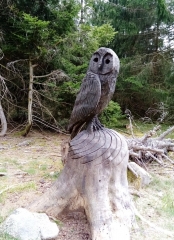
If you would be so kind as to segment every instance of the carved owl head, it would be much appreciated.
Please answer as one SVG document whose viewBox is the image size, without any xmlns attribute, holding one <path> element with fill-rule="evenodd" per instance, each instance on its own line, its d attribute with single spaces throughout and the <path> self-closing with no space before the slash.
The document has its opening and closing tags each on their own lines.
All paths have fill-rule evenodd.
<svg viewBox="0 0 174 240">
<path fill-rule="evenodd" d="M 111 49 L 103 47 L 101 47 L 93 54 L 91 60 L 90 59 L 89 70 L 94 73 L 104 75 L 109 73 L 116 69 L 117 73 L 119 72 L 120 64 L 119 59 L 115 52 Z"/>
</svg>

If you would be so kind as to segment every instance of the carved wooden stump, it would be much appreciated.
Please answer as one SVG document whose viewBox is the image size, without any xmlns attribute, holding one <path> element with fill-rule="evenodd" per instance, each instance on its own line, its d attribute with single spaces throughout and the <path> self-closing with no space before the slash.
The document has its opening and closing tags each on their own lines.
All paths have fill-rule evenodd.
<svg viewBox="0 0 174 240">
<path fill-rule="evenodd" d="M 60 176 L 48 191 L 29 207 L 30 210 L 35 211 L 44 212 L 55 217 L 59 216 L 62 212 L 74 210 L 83 207 L 87 216 L 91 228 L 92 240 L 127 240 L 130 236 L 129 232 L 134 216 L 133 205 L 128 191 L 127 172 L 127 167 L 129 154 L 126 141 L 120 134 L 112 130 L 104 128 L 103 130 L 96 131 L 90 134 L 85 130 L 79 133 L 75 138 L 71 140 L 67 158 L 65 166 Z"/>
</svg>

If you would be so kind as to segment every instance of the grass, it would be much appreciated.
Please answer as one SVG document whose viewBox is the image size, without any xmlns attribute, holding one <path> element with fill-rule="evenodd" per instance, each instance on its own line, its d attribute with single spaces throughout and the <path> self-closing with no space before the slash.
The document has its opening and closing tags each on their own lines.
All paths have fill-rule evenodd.
<svg viewBox="0 0 174 240">
<path fill-rule="evenodd" d="M 20 192 L 26 190 L 33 189 L 31 190 L 36 189 L 36 185 L 35 182 L 28 182 L 24 183 L 20 185 L 21 184 L 14 186 L 15 187 L 8 190 L 6 191 L 11 193 L 16 192 Z"/>
<path fill-rule="evenodd" d="M 173 189 L 169 189 L 171 190 L 167 190 L 162 198 L 162 208 L 163 212 L 168 216 L 166 217 L 174 217 L 174 194 Z M 174 225 L 173 228 L 174 230 Z"/>
<path fill-rule="evenodd" d="M 0 218 L 0 225 L 4 220 L 4 219 L 1 215 Z"/>
<path fill-rule="evenodd" d="M 133 128 L 135 135 L 139 135 L 143 134 L 142 135 L 147 132 L 151 130 L 156 126 L 158 125 L 155 123 L 156 124 L 152 123 L 143 123 L 139 121 L 135 121 L 136 126 L 134 126 L 134 129 Z M 172 126 L 164 124 L 160 124 L 160 126 L 161 126 L 159 131 L 156 133 L 159 135 L 165 131 Z M 170 138 L 174 138 L 174 132 L 170 134 L 166 137 Z M 134 125 L 134 123 L 132 124 Z"/>
<path fill-rule="evenodd" d="M 52 172 L 54 173 L 52 174 L 49 173 L 48 175 L 47 171 L 44 175 L 45 178 L 49 179 L 49 178 L 54 180 L 58 178 L 61 172 L 62 171 L 57 171 L 56 172 Z"/>
<path fill-rule="evenodd" d="M 36 175 L 36 169 L 33 168 L 29 168 L 24 171 L 26 172 L 30 175 Z"/>
<path fill-rule="evenodd" d="M 33 189 L 35 190 L 36 188 L 36 184 L 33 182 L 27 182 L 25 183 L 16 185 L 12 185 L 9 187 L 5 187 L 4 185 L 3 189 L 0 192 L 0 203 L 4 203 L 8 195 L 9 194 L 19 192 L 17 193 L 22 192 L 30 189 L 34 190 Z"/>
<path fill-rule="evenodd" d="M 37 183 L 40 178 L 44 178 L 46 182 L 51 182 L 58 178 L 62 168 L 62 165 L 59 157 L 53 157 L 57 154 L 58 156 L 60 148 L 56 148 L 56 142 L 57 136 L 51 141 L 45 142 L 47 141 L 40 138 L 38 141 L 35 135 L 35 137 L 31 149 L 28 147 L 18 148 L 10 150 L 11 158 L 6 155 L 7 150 L 3 151 L 0 157 L 1 169 L 8 172 L 7 177 L 0 178 L 0 191 L 6 187 L 17 183 L 19 184 L 1 194 L 0 195 L 0 209 L 5 207 L 4 215 L 0 216 L 0 223 L 5 219 L 3 218 L 9 214 L 9 202 L 5 200 L 12 200 L 16 193 L 22 197 L 24 192 L 24 198 L 17 198 L 16 202 L 19 204 L 26 204 L 29 200 L 30 195 L 37 195 L 36 188 L 40 190 L 40 185 L 36 186 Z M 174 231 L 174 195 L 173 191 L 174 181 L 174 177 L 156 174 L 153 174 L 153 168 L 152 172 L 148 172 L 153 176 L 153 180 L 148 187 L 139 190 L 141 197 L 134 197 L 135 204 L 138 210 L 141 214 L 145 218 L 154 223 L 158 226 L 164 229 Z M 132 240 L 160 240 L 160 239 L 164 240 L 169 239 L 150 228 L 138 218 L 137 222 L 140 227 L 139 235 L 134 234 Z M 137 126 L 134 127 L 134 132 L 135 136 L 142 136 L 146 132 L 152 129 L 156 124 L 146 124 L 136 121 L 135 120 Z M 12 175 L 21 169 L 25 172 L 29 173 L 23 177 Z M 0 236 L 0 240 L 13 240 L 15 239 L 8 236 Z M 162 128 L 161 133 L 170 127 L 166 125 L 161 125 Z M 16 208 L 16 205 L 12 203 L 10 210 Z M 56 223 L 61 226 L 62 223 L 56 220 Z M 119 130 L 128 131 L 125 127 Z M 163 168 L 161 167 L 159 171 L 163 173 Z M 169 137 L 174 137 L 173 132 Z M 128 119 L 124 124 L 128 123 Z M 157 135 L 161 135 L 159 131 Z M 156 166 L 152 166 L 155 170 Z M 19 183 L 24 180 L 26 182 Z M 26 194 L 28 190 L 30 194 Z M 27 201 L 25 198 L 27 195 Z M 32 179 L 29 183 L 28 181 Z M 119 129 L 117 129 L 118 133 Z"/>
<path fill-rule="evenodd" d="M 0 240 L 18 240 L 18 239 L 11 236 L 7 234 L 0 234 Z"/>
<path fill-rule="evenodd" d="M 174 193 L 173 188 L 174 184 L 174 180 L 172 176 L 165 177 L 160 175 L 150 173 L 152 174 L 153 180 L 146 188 L 141 190 L 140 193 L 141 191 L 143 197 L 138 198 L 134 198 L 136 207 L 141 214 L 143 216 L 158 227 L 160 227 L 165 230 L 174 231 Z M 143 236 L 143 231 L 146 232 L 146 227 L 147 229 L 146 223 L 144 226 L 144 223 L 139 220 L 138 219 L 138 224 L 142 230 L 139 237 L 138 236 L 134 238 L 135 240 L 144 238 L 149 240 L 154 239 L 168 239 L 167 236 L 159 236 L 162 235 L 158 232 L 153 231 L 151 238 L 150 238 Z"/>
<path fill-rule="evenodd" d="M 0 203 L 4 204 L 3 203 L 5 202 L 7 195 L 6 193 L 2 193 L 4 194 L 0 194 Z"/>
<path fill-rule="evenodd" d="M 30 175 L 42 175 L 42 172 L 46 170 L 48 166 L 45 164 L 44 164 L 39 160 L 33 160 L 35 161 L 30 161 L 29 164 L 28 164 L 26 169 L 23 170 L 26 172 Z"/>
<path fill-rule="evenodd" d="M 144 123 L 138 120 L 136 120 L 132 122 L 133 126 L 133 131 L 135 136 L 139 137 L 143 135 L 147 132 L 151 130 L 156 126 L 157 126 L 157 123 Z M 116 129 L 119 133 L 119 131 L 124 133 L 126 133 L 130 135 L 131 133 L 130 134 L 130 130 L 126 129 L 126 125 L 129 125 L 129 120 L 128 119 L 122 120 L 122 125 L 124 126 L 124 130 L 123 127 L 117 128 Z M 161 128 L 160 129 L 157 133 L 159 135 L 165 131 L 172 126 L 170 125 L 164 124 L 160 124 Z M 174 138 L 174 132 L 170 134 L 166 137 L 170 138 Z"/>
<path fill-rule="evenodd" d="M 15 166 L 16 167 L 20 167 L 21 164 L 20 163 L 16 158 L 12 158 L 8 157 L 9 158 L 5 157 L 0 157 L 0 161 L 2 170 L 0 168 L 0 171 L 3 171 L 3 169 L 6 173 L 7 169 L 7 166 L 11 165 L 10 166 L 10 167 Z"/>
</svg>

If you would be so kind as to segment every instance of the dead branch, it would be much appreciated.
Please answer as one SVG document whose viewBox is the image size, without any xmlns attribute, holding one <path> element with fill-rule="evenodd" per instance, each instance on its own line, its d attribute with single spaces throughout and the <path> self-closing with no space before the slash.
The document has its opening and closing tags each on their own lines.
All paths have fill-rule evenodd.
<svg viewBox="0 0 174 240">
<path fill-rule="evenodd" d="M 55 70 L 50 73 L 45 75 L 38 76 L 34 76 L 32 77 L 37 79 L 38 78 L 48 78 L 49 76 L 49 80 L 56 80 L 69 79 L 69 76 L 64 73 L 63 71 L 59 70 Z M 40 84 L 39 82 L 38 84 Z"/>
<path fill-rule="evenodd" d="M 126 108 L 125 113 L 127 116 L 129 120 L 129 125 L 131 132 L 132 137 L 134 138 L 135 136 L 134 135 L 132 121 L 133 117 L 130 110 L 128 108 L 127 110 Z"/>
<path fill-rule="evenodd" d="M 7 95 L 8 91 L 8 89 L 5 82 L 5 80 L 0 74 L 0 119 L 2 128 L 0 133 L 0 137 L 6 136 L 5 135 L 7 131 L 7 123 L 6 119 L 2 105 L 2 99 Z"/>
<path fill-rule="evenodd" d="M 160 149 L 148 147 L 142 146 L 136 146 L 136 145 L 132 148 L 136 151 L 137 150 L 146 151 L 144 152 L 149 151 L 150 151 L 158 153 L 162 153 L 160 154 L 164 153 L 164 151 Z"/>
<path fill-rule="evenodd" d="M 158 137 L 158 140 L 162 140 L 173 131 L 174 131 L 174 126 L 172 126 L 172 127 L 168 129 Z"/>
<path fill-rule="evenodd" d="M 149 152 L 147 152 L 146 155 L 146 157 L 150 157 L 162 166 L 163 164 L 159 159 Z"/>
<path fill-rule="evenodd" d="M 169 161 L 170 163 L 174 164 L 174 161 L 169 158 L 169 157 L 164 154 L 162 154 L 162 157 Z"/>
<path fill-rule="evenodd" d="M 162 126 L 158 125 L 156 126 L 142 137 L 141 141 L 144 143 L 146 140 L 147 142 L 147 139 L 155 135 L 156 133 L 157 135 L 157 132 L 160 128 Z"/>
<path fill-rule="evenodd" d="M 129 155 L 135 157 L 139 158 L 141 156 L 139 154 L 134 152 L 131 150 L 129 151 Z"/>
<path fill-rule="evenodd" d="M 128 138 L 126 139 L 128 144 L 130 160 L 135 162 L 139 164 L 140 163 L 147 164 L 153 161 L 155 161 L 159 164 L 163 166 L 164 164 L 163 160 L 169 161 L 170 163 L 174 164 L 174 161 L 172 160 L 167 156 L 168 152 L 174 152 L 174 144 L 173 139 L 166 139 L 164 138 L 174 130 L 174 126 L 173 126 L 168 129 L 158 137 L 154 137 L 154 135 L 157 135 L 157 131 L 160 129 L 160 125 L 157 125 L 151 130 L 142 137 L 140 138 L 132 137 L 134 138 Z"/>
<path fill-rule="evenodd" d="M 0 60 L 3 59 L 4 55 L 4 54 L 3 52 L 1 48 L 0 51 Z"/>
</svg>

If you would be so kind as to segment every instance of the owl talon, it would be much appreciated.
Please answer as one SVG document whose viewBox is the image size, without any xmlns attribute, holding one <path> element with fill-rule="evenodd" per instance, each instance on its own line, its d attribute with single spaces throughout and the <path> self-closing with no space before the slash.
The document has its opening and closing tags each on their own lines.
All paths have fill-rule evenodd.
<svg viewBox="0 0 174 240">
<path fill-rule="evenodd" d="M 95 116 L 90 122 L 87 126 L 87 131 L 91 133 L 95 131 L 103 130 L 104 126 L 101 124 L 97 116 Z"/>
<path fill-rule="evenodd" d="M 97 126 L 97 130 L 102 130 L 104 128 L 104 124 L 103 126 L 96 115 L 94 118 L 95 125 Z"/>
</svg>

